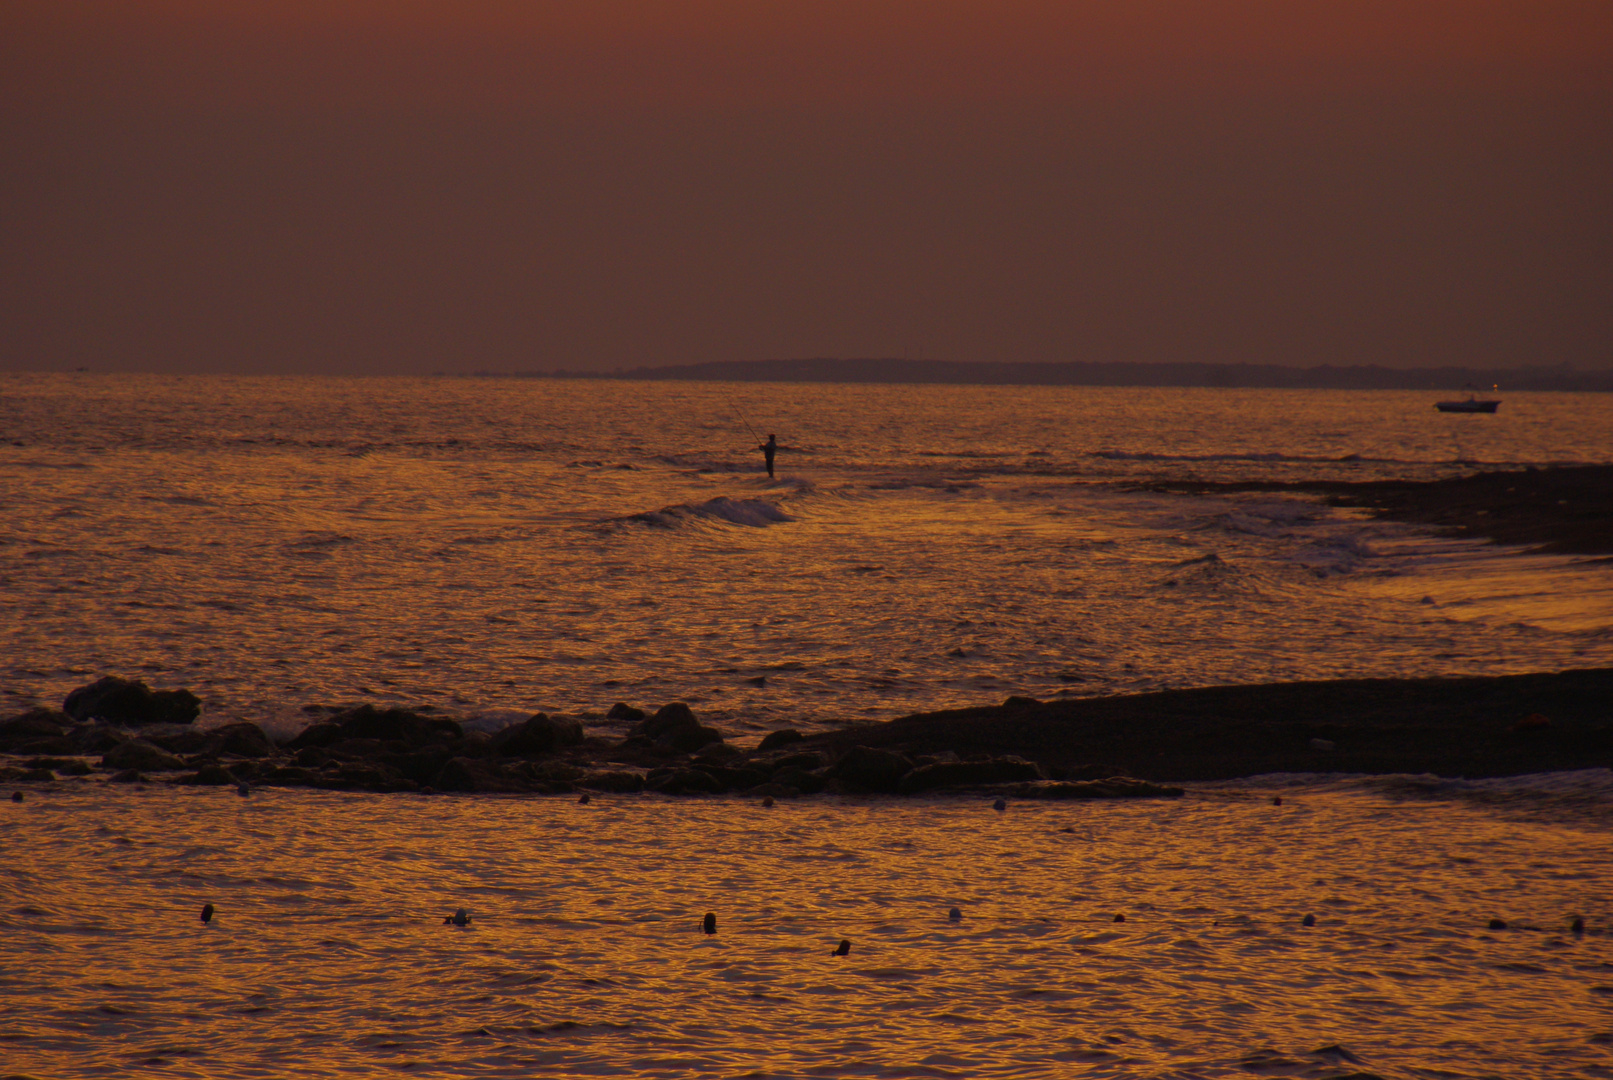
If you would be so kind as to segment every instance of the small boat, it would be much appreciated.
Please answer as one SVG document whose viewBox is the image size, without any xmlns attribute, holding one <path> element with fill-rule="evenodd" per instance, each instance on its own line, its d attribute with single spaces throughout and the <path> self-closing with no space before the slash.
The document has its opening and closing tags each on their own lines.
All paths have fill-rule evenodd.
<svg viewBox="0 0 1613 1080">
<path fill-rule="evenodd" d="M 1437 402 L 1435 406 L 1438 411 L 1452 413 L 1495 413 L 1501 402 L 1497 399 L 1478 399 L 1469 387 L 1470 391 L 1468 397 L 1464 400 Z"/>
</svg>

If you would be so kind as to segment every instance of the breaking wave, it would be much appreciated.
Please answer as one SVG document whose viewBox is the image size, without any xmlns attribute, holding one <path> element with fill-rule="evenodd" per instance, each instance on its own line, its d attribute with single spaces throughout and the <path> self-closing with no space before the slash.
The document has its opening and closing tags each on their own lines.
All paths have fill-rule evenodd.
<svg viewBox="0 0 1613 1080">
<path fill-rule="evenodd" d="M 701 523 L 724 523 L 758 528 L 796 520 L 775 503 L 760 499 L 737 499 L 720 497 L 696 504 L 680 504 L 628 516 L 613 521 L 636 523 L 658 528 L 678 528 Z"/>
</svg>

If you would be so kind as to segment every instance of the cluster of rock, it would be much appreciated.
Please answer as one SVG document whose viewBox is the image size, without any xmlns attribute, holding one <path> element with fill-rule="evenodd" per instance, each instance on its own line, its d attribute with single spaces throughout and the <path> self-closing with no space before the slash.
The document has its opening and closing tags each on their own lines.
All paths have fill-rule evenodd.
<svg viewBox="0 0 1613 1080">
<path fill-rule="evenodd" d="M 842 753 L 819 749 L 795 731 L 775 731 L 749 752 L 733 746 L 715 729 L 700 723 L 686 703 L 670 703 L 650 716 L 619 702 L 607 717 L 633 724 L 622 740 L 587 735 L 578 720 L 539 713 L 490 735 L 425 712 L 367 705 L 339 711 L 309 706 L 323 717 L 278 746 L 255 724 L 236 723 L 201 731 L 187 726 L 199 712 L 194 698 L 184 691 L 153 692 L 141 684 L 107 679 L 71 693 L 62 710 L 36 709 L 0 723 L 0 753 L 29 759 L 15 766 L 0 766 L 0 780 L 52 780 L 58 775 L 109 773 L 111 782 L 137 782 L 162 772 L 166 783 L 299 786 L 384 792 L 413 791 L 495 792 L 650 791 L 671 795 L 739 793 L 776 799 L 827 792 L 909 795 L 978 789 L 1025 798 L 1068 799 L 1181 795 L 1181 790 L 1128 778 L 1051 776 L 1036 763 L 1009 755 L 965 761 L 950 753 L 909 756 L 896 750 L 855 746 Z"/>
</svg>

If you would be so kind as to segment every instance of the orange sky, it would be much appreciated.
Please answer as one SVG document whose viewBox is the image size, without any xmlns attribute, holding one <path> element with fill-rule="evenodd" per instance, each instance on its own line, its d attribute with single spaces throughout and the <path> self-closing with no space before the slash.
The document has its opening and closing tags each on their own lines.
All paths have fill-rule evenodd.
<svg viewBox="0 0 1613 1080">
<path fill-rule="evenodd" d="M 1129 0 L 1125 3 L 801 2 L 143 2 L 11 2 L 0 9 L 0 116 L 11 166 L 1 175 L 0 366 L 260 370 L 445 370 L 630 364 L 790 355 L 928 355 L 953 359 L 1141 359 L 1319 363 L 1613 363 L 1613 4 Z"/>
</svg>

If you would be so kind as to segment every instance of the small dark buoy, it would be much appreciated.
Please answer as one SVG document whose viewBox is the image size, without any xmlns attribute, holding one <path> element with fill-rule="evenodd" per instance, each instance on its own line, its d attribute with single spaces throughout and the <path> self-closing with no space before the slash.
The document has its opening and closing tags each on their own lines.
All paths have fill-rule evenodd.
<svg viewBox="0 0 1613 1080">
<path fill-rule="evenodd" d="M 834 950 L 833 955 L 838 956 L 848 956 L 851 949 L 851 942 L 847 939 L 842 939 L 836 949 Z"/>
<path fill-rule="evenodd" d="M 209 903 L 203 906 L 200 913 L 200 920 L 205 924 L 209 923 L 214 913 L 214 906 Z"/>
<path fill-rule="evenodd" d="M 1280 806 L 1284 803 L 1281 796 L 1274 796 L 1272 800 L 1272 805 L 1276 806 Z"/>
<path fill-rule="evenodd" d="M 579 805 L 586 805 L 591 802 L 591 798 L 589 794 L 583 793 L 578 799 L 577 801 Z"/>
<path fill-rule="evenodd" d="M 1582 917 L 1575 917 L 1570 925 L 1571 932 L 1577 935 L 1582 935 L 1585 931 L 1585 924 Z"/>
<path fill-rule="evenodd" d="M 1312 914 L 1308 914 L 1301 920 L 1301 924 L 1306 927 L 1314 927 L 1316 924 L 1316 917 Z"/>
<path fill-rule="evenodd" d="M 772 808 L 775 804 L 775 799 L 771 796 L 765 796 L 760 804 L 765 808 Z"/>
<path fill-rule="evenodd" d="M 998 798 L 993 804 L 994 810 L 1001 811 L 1005 811 L 1007 807 L 1007 803 L 1004 799 Z"/>
<path fill-rule="evenodd" d="M 961 921 L 962 917 L 962 913 L 959 908 L 954 906 L 948 911 L 948 917 L 950 921 Z"/>
<path fill-rule="evenodd" d="M 11 801 L 18 803 L 23 802 L 25 797 L 22 791 L 14 791 L 11 797 Z"/>
<path fill-rule="evenodd" d="M 705 914 L 702 925 L 702 929 L 705 934 L 713 935 L 717 932 L 716 917 L 714 913 L 709 912 Z"/>
<path fill-rule="evenodd" d="M 464 907 L 456 910 L 455 914 L 443 920 L 444 925 L 450 924 L 461 927 L 467 926 L 471 922 L 471 918 Z"/>
<path fill-rule="evenodd" d="M 239 796 L 244 798 L 249 796 L 251 792 L 249 785 L 245 781 L 238 784 L 236 789 Z"/>
<path fill-rule="evenodd" d="M 1123 923 L 1126 921 L 1126 917 L 1122 914 L 1117 913 L 1112 920 L 1115 923 Z"/>
<path fill-rule="evenodd" d="M 1499 918 L 1492 918 L 1488 924 L 1488 928 L 1492 930 L 1504 930 L 1508 928 L 1508 924 L 1503 920 Z"/>
</svg>

